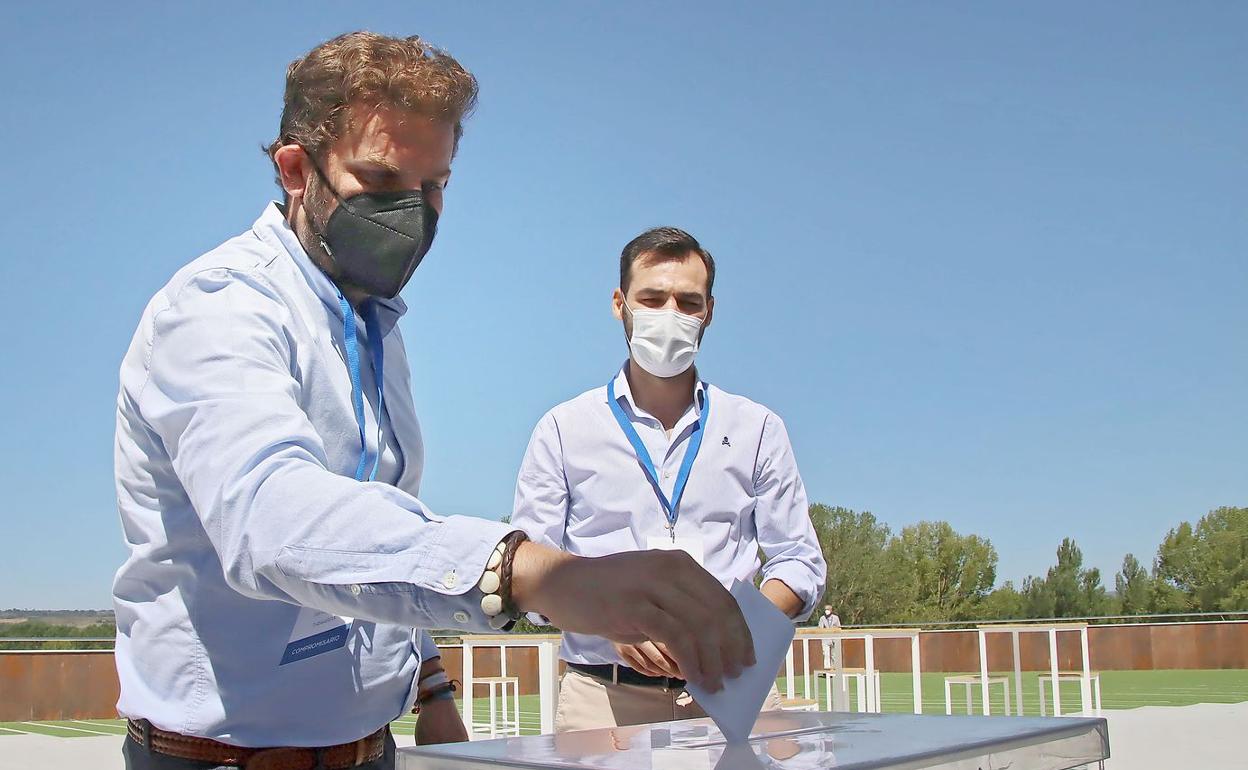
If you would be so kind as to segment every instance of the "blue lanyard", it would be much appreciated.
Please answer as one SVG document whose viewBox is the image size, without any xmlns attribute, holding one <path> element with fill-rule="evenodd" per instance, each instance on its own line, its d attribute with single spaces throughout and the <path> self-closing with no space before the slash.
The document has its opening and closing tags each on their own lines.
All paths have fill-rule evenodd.
<svg viewBox="0 0 1248 770">
<path fill-rule="evenodd" d="M 365 481 L 368 453 L 365 435 L 366 425 L 363 403 L 363 393 L 354 310 L 339 290 L 338 297 L 344 320 L 344 340 L 352 390 L 352 400 L 361 442 L 361 454 L 354 477 L 358 481 Z M 383 343 L 374 301 L 364 305 L 362 314 L 364 318 L 368 337 L 372 351 L 373 368 L 377 389 L 378 452 L 367 480 L 374 481 L 378 472 L 382 443 L 382 420 L 384 412 L 384 356 Z"/>
<path fill-rule="evenodd" d="M 679 508 L 693 463 L 700 449 L 704 432 L 704 427 L 709 415 L 709 388 L 704 386 L 702 390 L 701 413 L 690 437 L 675 483 L 671 501 L 667 499 L 659 483 L 656 467 L 646 447 L 616 398 L 613 379 L 608 385 L 607 393 L 610 407 L 615 418 L 634 449 L 639 463 L 655 490 L 668 522 L 668 528 L 674 540 Z"/>
</svg>

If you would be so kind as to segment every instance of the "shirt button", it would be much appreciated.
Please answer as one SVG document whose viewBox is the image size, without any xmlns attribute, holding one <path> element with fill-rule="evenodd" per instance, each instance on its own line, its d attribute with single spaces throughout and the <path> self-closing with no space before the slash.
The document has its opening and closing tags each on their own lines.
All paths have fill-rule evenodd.
<svg viewBox="0 0 1248 770">
<path fill-rule="evenodd" d="M 445 574 L 442 581 L 444 586 L 449 589 L 454 588 L 458 582 L 458 578 L 455 572 L 452 571 Z"/>
<path fill-rule="evenodd" d="M 461 610 L 454 613 L 453 617 L 454 621 L 458 623 L 465 624 L 470 620 L 470 615 L 466 612 Z"/>
<path fill-rule="evenodd" d="M 362 591 L 360 585 L 356 584 L 352 584 L 350 588 L 351 593 L 355 596 L 359 596 Z"/>
</svg>

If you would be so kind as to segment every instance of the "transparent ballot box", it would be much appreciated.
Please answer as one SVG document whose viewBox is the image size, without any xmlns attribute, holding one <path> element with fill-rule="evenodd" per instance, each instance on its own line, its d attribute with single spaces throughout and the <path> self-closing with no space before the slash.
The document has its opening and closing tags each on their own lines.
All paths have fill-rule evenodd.
<svg viewBox="0 0 1248 770">
<path fill-rule="evenodd" d="M 397 770 L 496 770 L 500 768 L 561 768 L 573 770 L 743 770 L 815 768 L 982 770 L 1001 767 L 1016 770 L 1067 770 L 1084 766 L 1096 767 L 1109 756 L 1108 728 L 1103 718 L 943 716 L 804 712 L 768 712 L 759 717 L 748 743 L 728 745 L 712 722 L 706 719 L 402 749 L 398 752 Z"/>
</svg>

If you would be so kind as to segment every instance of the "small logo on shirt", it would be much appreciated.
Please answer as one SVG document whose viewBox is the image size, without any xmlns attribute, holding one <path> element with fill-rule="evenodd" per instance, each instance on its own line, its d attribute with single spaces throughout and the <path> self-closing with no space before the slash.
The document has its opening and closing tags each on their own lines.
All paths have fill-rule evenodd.
<svg viewBox="0 0 1248 770">
<path fill-rule="evenodd" d="M 731 446 L 728 436 L 724 436 L 721 443 L 722 446 Z"/>
</svg>

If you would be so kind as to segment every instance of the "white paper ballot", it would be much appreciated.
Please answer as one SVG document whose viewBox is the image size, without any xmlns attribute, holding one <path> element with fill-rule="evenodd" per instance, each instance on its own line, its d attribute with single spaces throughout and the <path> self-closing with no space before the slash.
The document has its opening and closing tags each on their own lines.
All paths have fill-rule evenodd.
<svg viewBox="0 0 1248 770">
<path fill-rule="evenodd" d="M 751 584 L 735 580 L 730 590 L 742 611 L 753 638 L 756 665 L 745 669 L 736 679 L 725 679 L 721 690 L 716 693 L 709 693 L 692 683 L 688 684 L 688 691 L 714 721 L 727 741 L 731 743 L 743 742 L 747 739 L 770 689 L 774 684 L 782 662 L 786 655 L 795 633 L 793 622 L 755 588 Z"/>
</svg>

